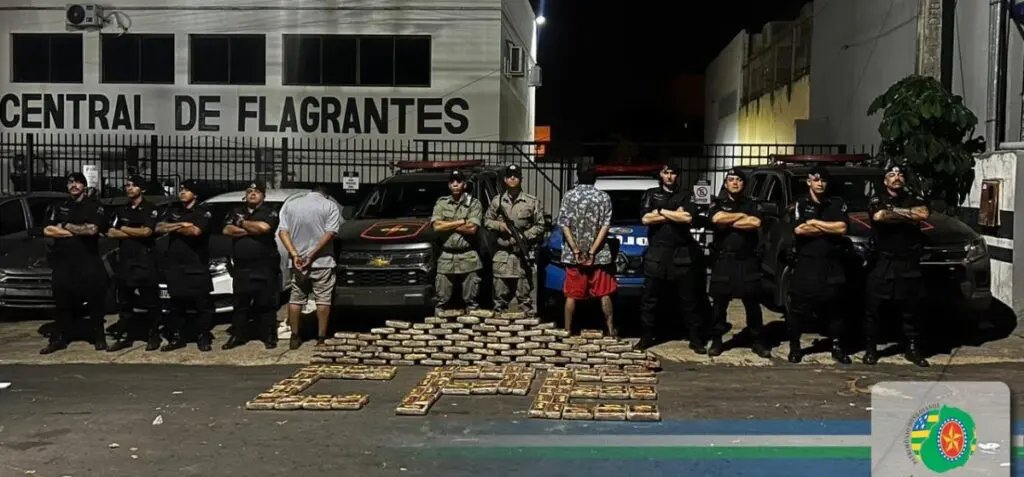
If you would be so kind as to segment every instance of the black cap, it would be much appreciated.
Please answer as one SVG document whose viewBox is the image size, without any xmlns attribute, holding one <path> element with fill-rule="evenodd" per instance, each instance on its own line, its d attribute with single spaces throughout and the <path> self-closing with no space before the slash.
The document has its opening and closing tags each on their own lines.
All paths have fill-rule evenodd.
<svg viewBox="0 0 1024 477">
<path fill-rule="evenodd" d="M 180 183 L 180 188 L 188 190 L 198 195 L 198 185 L 199 187 L 198 181 L 193 179 L 189 179 L 184 181 Z"/>
<path fill-rule="evenodd" d="M 888 174 L 894 172 L 902 174 L 906 174 L 908 172 L 906 166 L 902 164 L 895 162 L 890 162 L 885 169 L 884 174 Z"/>
<path fill-rule="evenodd" d="M 255 189 L 262 193 L 266 193 L 266 183 L 262 180 L 257 179 L 252 181 L 251 181 L 247 187 L 247 190 Z"/>
<path fill-rule="evenodd" d="M 827 180 L 831 177 L 827 169 L 821 166 L 814 166 L 808 173 L 808 177 L 819 176 L 822 180 Z"/>
<path fill-rule="evenodd" d="M 515 164 L 511 165 L 507 166 L 504 173 L 504 177 L 507 178 L 514 177 L 522 179 L 522 171 L 520 167 Z"/>
<path fill-rule="evenodd" d="M 70 182 L 74 181 L 82 184 L 88 188 L 88 183 L 86 178 L 83 173 L 79 172 L 72 172 L 67 175 L 67 181 Z"/>
<path fill-rule="evenodd" d="M 133 184 L 141 189 L 145 190 L 147 186 L 146 181 L 140 174 L 134 174 L 129 176 L 126 182 Z"/>
<path fill-rule="evenodd" d="M 679 175 L 682 171 L 680 166 L 672 162 L 665 162 L 662 167 L 662 171 L 669 171 Z"/>
<path fill-rule="evenodd" d="M 450 174 L 449 178 L 449 182 L 455 181 L 464 182 L 466 179 L 466 175 L 461 171 L 457 170 L 453 170 Z"/>
<path fill-rule="evenodd" d="M 735 176 L 741 180 L 746 181 L 746 174 L 742 170 L 731 168 L 726 173 L 726 179 L 730 176 Z"/>
</svg>

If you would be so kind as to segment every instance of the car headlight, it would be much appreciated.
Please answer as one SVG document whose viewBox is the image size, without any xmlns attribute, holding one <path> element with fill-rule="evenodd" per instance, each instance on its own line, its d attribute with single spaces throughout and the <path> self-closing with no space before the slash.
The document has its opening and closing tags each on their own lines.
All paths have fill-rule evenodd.
<svg viewBox="0 0 1024 477">
<path fill-rule="evenodd" d="M 228 263 L 226 259 L 212 259 L 209 264 L 209 268 L 211 275 L 217 276 L 218 275 L 229 274 Z"/>
<path fill-rule="evenodd" d="M 424 251 L 420 252 L 416 252 L 407 254 L 403 258 L 413 264 L 423 264 L 430 263 L 432 258 L 432 253 L 429 251 Z"/>
<path fill-rule="evenodd" d="M 3 282 L 6 278 L 7 275 L 5 271 L 4 270 L 0 270 L 0 282 Z"/>
<path fill-rule="evenodd" d="M 965 248 L 967 253 L 966 258 L 968 262 L 972 262 L 987 258 L 988 254 L 987 245 L 983 237 L 979 237 L 972 240 Z"/>
</svg>

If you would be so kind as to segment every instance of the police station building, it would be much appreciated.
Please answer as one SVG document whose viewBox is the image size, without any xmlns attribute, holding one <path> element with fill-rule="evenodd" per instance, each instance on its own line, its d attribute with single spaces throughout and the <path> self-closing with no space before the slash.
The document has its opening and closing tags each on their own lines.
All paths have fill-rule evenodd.
<svg viewBox="0 0 1024 477">
<path fill-rule="evenodd" d="M 532 141 L 535 87 L 540 81 L 535 59 L 537 27 L 529 0 L 287 0 L 139 0 L 93 4 L 71 4 L 56 0 L 11 0 L 0 6 L 0 51 L 10 52 L 0 64 L 0 130 L 9 133 L 84 133 L 208 137 L 224 140 L 258 137 L 273 143 L 286 137 L 337 141 L 435 139 L 504 141 Z"/>
</svg>

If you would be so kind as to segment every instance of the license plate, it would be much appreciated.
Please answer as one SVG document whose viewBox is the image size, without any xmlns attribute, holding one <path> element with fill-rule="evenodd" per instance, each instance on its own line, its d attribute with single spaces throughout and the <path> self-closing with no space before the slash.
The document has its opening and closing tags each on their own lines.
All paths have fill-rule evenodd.
<svg viewBox="0 0 1024 477">
<path fill-rule="evenodd" d="M 170 295 L 168 291 L 166 290 L 161 290 L 160 289 L 159 294 L 160 299 L 170 299 Z"/>
</svg>

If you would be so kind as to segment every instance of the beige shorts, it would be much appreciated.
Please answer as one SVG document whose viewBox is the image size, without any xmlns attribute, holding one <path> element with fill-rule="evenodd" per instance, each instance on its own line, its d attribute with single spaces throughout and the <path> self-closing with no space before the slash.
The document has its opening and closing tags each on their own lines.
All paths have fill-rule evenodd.
<svg viewBox="0 0 1024 477">
<path fill-rule="evenodd" d="M 305 305 L 311 297 L 317 305 L 332 305 L 332 300 L 336 279 L 336 273 L 334 268 L 312 268 L 301 271 L 292 270 L 289 304 Z"/>
</svg>

